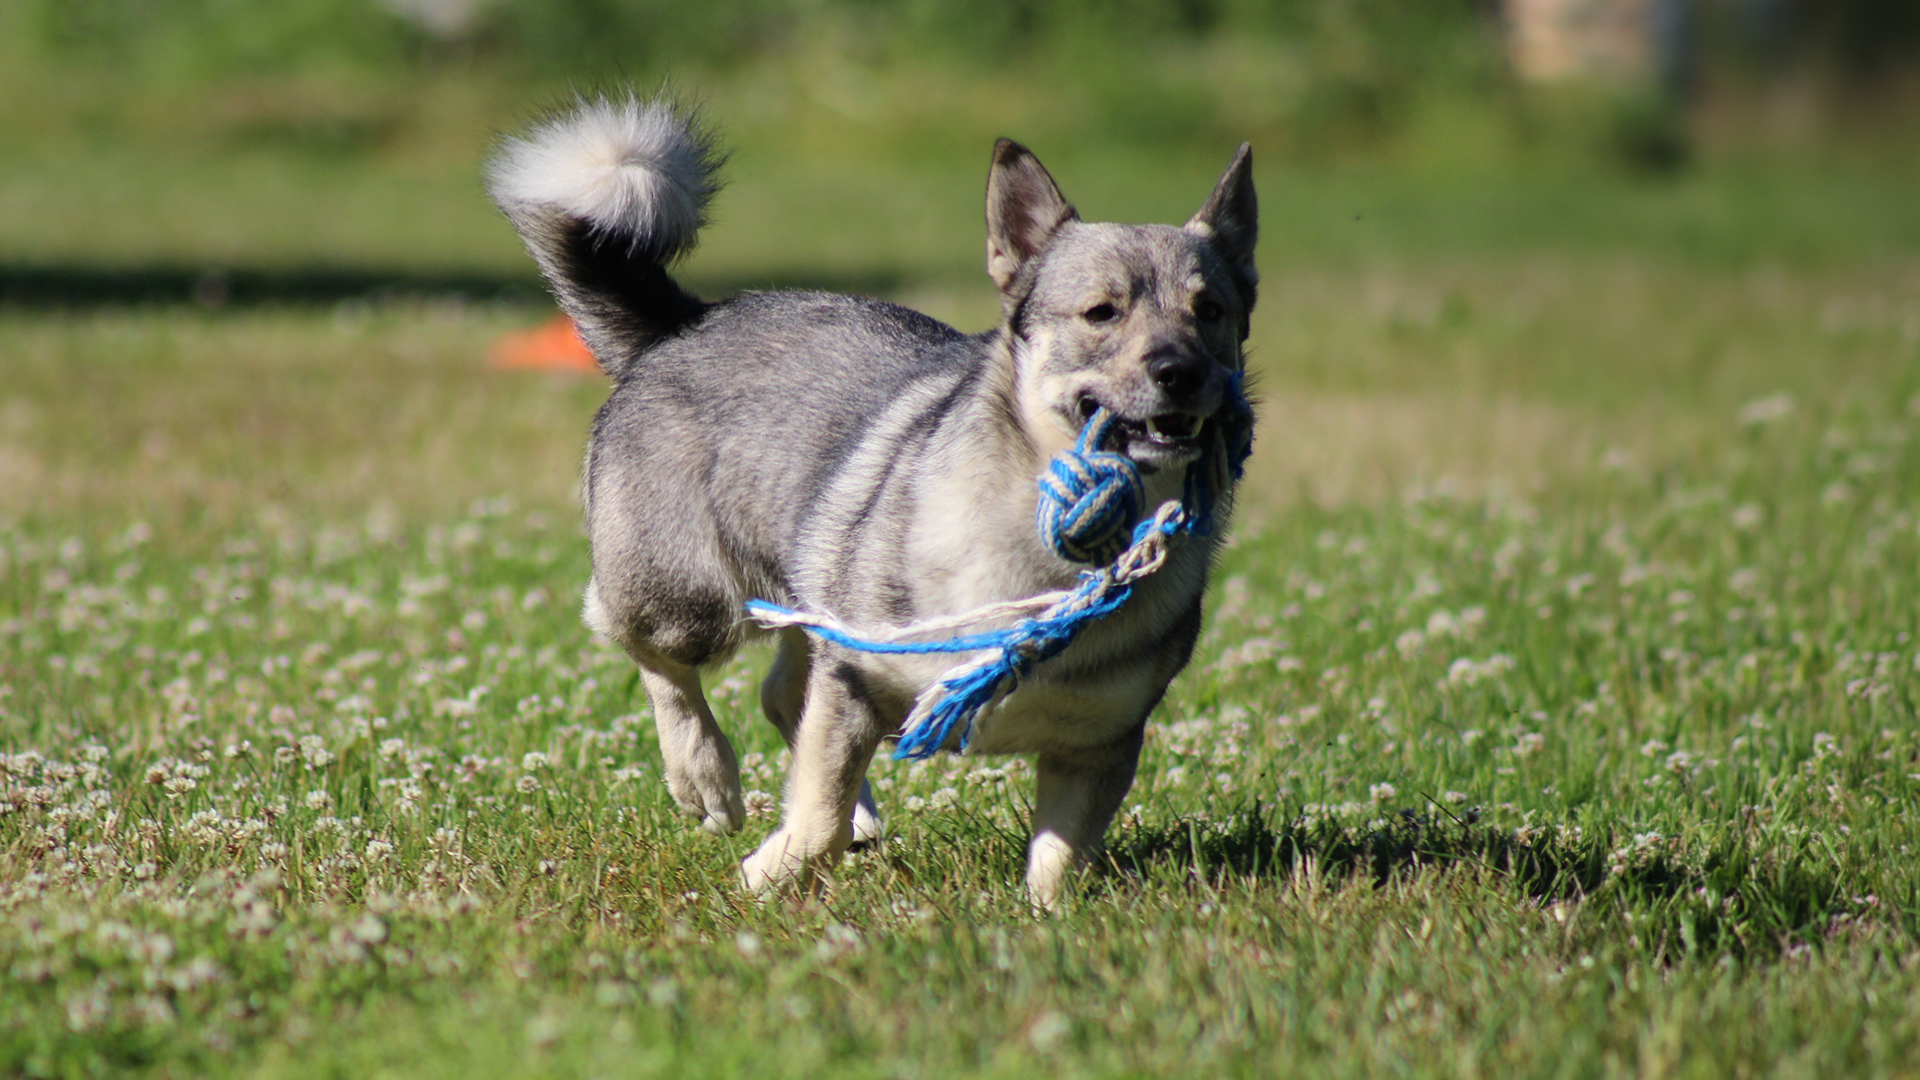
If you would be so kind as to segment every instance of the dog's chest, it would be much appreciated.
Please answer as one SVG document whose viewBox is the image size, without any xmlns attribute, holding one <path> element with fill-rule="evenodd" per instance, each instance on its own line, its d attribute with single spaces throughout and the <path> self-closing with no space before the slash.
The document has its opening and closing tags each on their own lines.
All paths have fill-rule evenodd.
<svg viewBox="0 0 1920 1080">
<path fill-rule="evenodd" d="M 1068 649 L 1031 667 L 1008 696 L 979 717 L 969 745 L 982 753 L 1016 753 L 1106 745 L 1138 724 L 1185 661 L 1196 622 L 1207 557 L 1202 550 L 1180 551 L 1159 573 L 1138 583 L 1134 594 L 1122 609 L 1088 626 Z M 852 654 L 847 657 L 874 690 L 889 722 L 901 723 L 916 697 L 953 669 L 982 653 L 911 655 Z M 1001 619 L 981 630 L 1010 625 L 1011 620 Z M 1028 586 L 1028 595 L 1042 590 Z"/>
<path fill-rule="evenodd" d="M 859 449 L 847 456 L 825 502 L 835 511 L 819 518 L 800 544 L 796 602 L 803 608 L 829 613 L 857 630 L 876 630 L 960 615 L 980 608 L 1072 589 L 1082 571 L 1045 547 L 1036 531 L 1037 477 L 1043 466 L 1034 449 L 987 438 L 929 442 L 902 456 L 890 431 L 912 427 L 894 421 L 902 407 L 872 426 Z M 1067 650 L 1030 670 L 1006 699 L 982 715 L 971 746 L 986 753 L 1025 752 L 1053 747 L 1105 745 L 1139 722 L 1186 659 L 1210 560 L 1211 540 L 1196 538 L 1176 549 L 1163 568 L 1135 585 L 1133 597 L 1118 611 L 1086 626 Z M 889 722 L 903 721 L 915 698 L 954 667 L 982 654 L 841 654 L 858 671 Z M 1180 494 L 1179 476 L 1154 476 L 1146 484 L 1151 506 Z M 980 632 L 1010 626 L 1018 617 L 1003 615 L 958 632 Z"/>
</svg>

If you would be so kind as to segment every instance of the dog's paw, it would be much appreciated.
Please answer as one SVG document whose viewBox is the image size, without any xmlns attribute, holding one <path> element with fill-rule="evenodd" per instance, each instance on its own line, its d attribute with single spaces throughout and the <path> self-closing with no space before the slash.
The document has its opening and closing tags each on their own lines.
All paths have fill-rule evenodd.
<svg viewBox="0 0 1920 1080">
<path fill-rule="evenodd" d="M 803 888 L 810 883 L 810 860 L 788 831 L 783 827 L 773 834 L 741 864 L 741 883 L 745 890 L 763 899 L 771 898 L 796 888 Z"/>
<path fill-rule="evenodd" d="M 857 847 L 878 844 L 883 837 L 883 822 L 878 812 L 870 784 L 863 780 L 861 791 L 852 814 L 852 844 Z"/>
<path fill-rule="evenodd" d="M 1028 900 L 1036 912 L 1050 912 L 1058 910 L 1082 861 L 1072 847 L 1056 834 L 1044 831 L 1036 835 L 1031 845 L 1026 883 Z"/>
<path fill-rule="evenodd" d="M 701 828 L 717 835 L 730 835 L 739 831 L 744 826 L 746 815 L 743 798 L 737 781 L 729 783 L 726 776 L 712 777 L 669 773 L 668 787 L 680 809 L 688 816 L 699 820 Z"/>
</svg>

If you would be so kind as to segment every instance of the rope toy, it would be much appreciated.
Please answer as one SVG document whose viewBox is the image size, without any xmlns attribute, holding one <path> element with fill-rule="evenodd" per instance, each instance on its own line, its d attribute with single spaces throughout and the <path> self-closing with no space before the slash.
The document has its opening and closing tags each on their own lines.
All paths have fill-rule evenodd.
<svg viewBox="0 0 1920 1080">
<path fill-rule="evenodd" d="M 1074 447 L 1056 455 L 1038 481 L 1040 498 L 1035 520 L 1040 539 L 1065 560 L 1095 566 L 1082 572 L 1075 587 L 881 631 L 857 634 L 832 618 L 800 612 L 757 599 L 746 601 L 747 614 L 765 628 L 800 627 L 824 640 L 858 651 L 887 654 L 983 653 L 952 668 L 917 698 L 893 753 L 895 759 L 925 759 L 944 747 L 958 726 L 960 750 L 968 748 L 979 714 L 997 705 L 1035 665 L 1064 651 L 1087 625 L 1120 609 L 1132 595 L 1134 584 L 1163 566 L 1174 543 L 1193 533 L 1211 533 L 1217 500 L 1241 475 L 1251 448 L 1253 414 L 1237 372 L 1229 385 L 1225 407 L 1202 428 L 1203 454 L 1186 469 L 1181 500 L 1164 502 L 1150 518 L 1138 520 L 1145 501 L 1145 487 L 1131 459 L 1107 448 L 1118 422 L 1104 407 L 1088 418 Z M 955 632 L 992 619 L 1028 615 L 1006 629 L 927 640 L 916 639 Z"/>
<path fill-rule="evenodd" d="M 1041 540 L 1067 561 L 1092 565 L 1112 562 L 1128 547 L 1127 529 L 1138 519 L 1146 498 L 1144 484 L 1133 462 L 1123 454 L 1103 449 L 1117 420 L 1103 408 L 1087 420 L 1073 450 L 1056 455 L 1039 479 L 1040 497 L 1036 513 L 1036 527 Z"/>
</svg>

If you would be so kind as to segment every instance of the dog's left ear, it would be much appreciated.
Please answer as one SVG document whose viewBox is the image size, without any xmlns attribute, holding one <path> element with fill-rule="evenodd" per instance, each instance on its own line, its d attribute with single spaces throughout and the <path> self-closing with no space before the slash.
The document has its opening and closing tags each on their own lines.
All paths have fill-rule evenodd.
<svg viewBox="0 0 1920 1080">
<path fill-rule="evenodd" d="M 1251 148 L 1249 143 L 1242 143 L 1208 200 L 1184 228 L 1208 237 L 1215 248 L 1236 272 L 1243 289 L 1247 308 L 1251 309 L 1258 280 L 1254 259 L 1258 230 L 1257 198 L 1251 174 Z"/>
<path fill-rule="evenodd" d="M 1004 295 L 1012 286 L 1022 266 L 1044 249 L 1061 224 L 1078 218 L 1075 208 L 1066 200 L 1047 171 L 1027 148 L 1009 139 L 1000 139 L 996 145 L 988 182 L 986 206 L 988 273 Z"/>
</svg>

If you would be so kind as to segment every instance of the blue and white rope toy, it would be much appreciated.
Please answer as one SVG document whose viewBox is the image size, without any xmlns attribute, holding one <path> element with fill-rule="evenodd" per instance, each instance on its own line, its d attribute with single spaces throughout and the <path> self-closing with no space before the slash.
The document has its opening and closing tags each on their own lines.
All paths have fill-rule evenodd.
<svg viewBox="0 0 1920 1080">
<path fill-rule="evenodd" d="M 985 654 L 951 669 L 919 696 L 906 720 L 893 756 L 897 759 L 926 759 L 945 746 L 957 725 L 963 751 L 971 739 L 978 715 L 998 704 L 1035 665 L 1065 650 L 1087 625 L 1121 608 L 1132 595 L 1134 583 L 1161 568 L 1174 541 L 1213 529 L 1213 511 L 1220 494 L 1240 476 L 1251 449 L 1252 412 L 1235 375 L 1224 410 L 1206 426 L 1202 456 L 1187 467 L 1182 500 L 1165 502 L 1149 519 L 1137 521 L 1147 497 L 1137 468 L 1126 455 L 1106 449 L 1118 420 L 1102 407 L 1087 420 L 1074 448 L 1057 454 L 1039 480 L 1040 498 L 1035 522 L 1040 539 L 1064 559 L 1097 567 L 1083 571 L 1075 588 L 976 608 L 968 612 L 873 633 L 856 634 L 829 617 L 799 612 L 754 598 L 745 604 L 749 615 L 766 628 L 798 627 L 840 646 L 870 653 L 913 654 L 981 652 Z M 1035 611 L 1041 612 L 1004 629 L 932 640 L 912 640 Z"/>
</svg>

